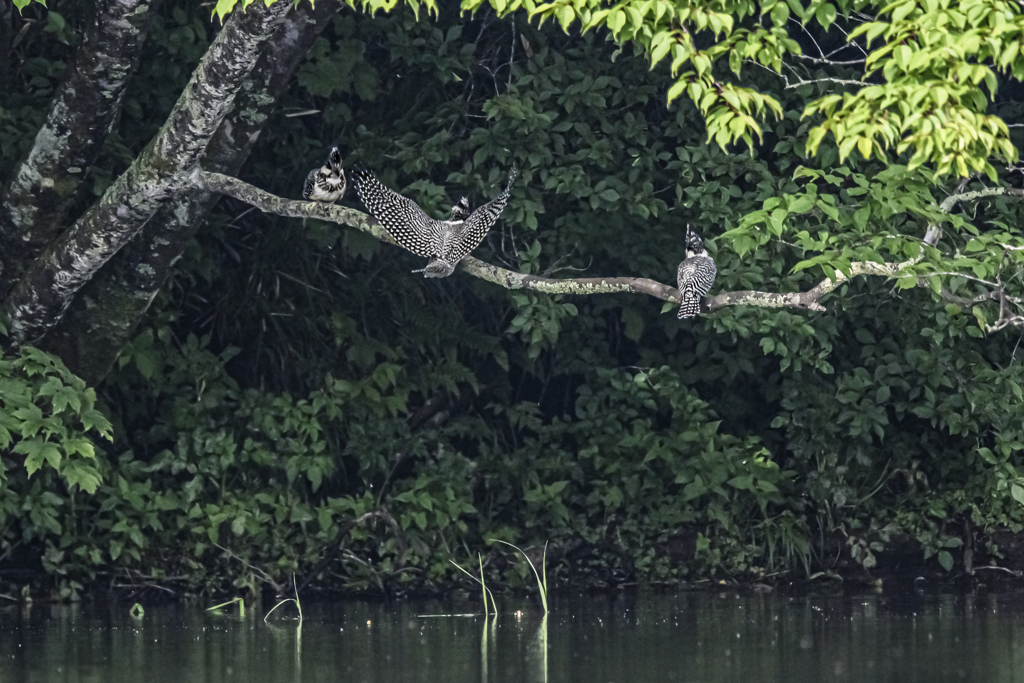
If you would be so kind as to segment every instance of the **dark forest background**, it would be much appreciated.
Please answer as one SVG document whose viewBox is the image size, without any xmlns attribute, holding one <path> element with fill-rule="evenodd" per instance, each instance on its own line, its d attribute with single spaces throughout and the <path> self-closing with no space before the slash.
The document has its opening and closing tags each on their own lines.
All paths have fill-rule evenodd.
<svg viewBox="0 0 1024 683">
<path fill-rule="evenodd" d="M 112 440 L 101 439 L 87 389 L 50 355 L 30 349 L 4 356 L 1 391 L 54 397 L 59 384 L 87 422 L 68 418 L 69 432 L 90 437 L 55 460 L 77 464 L 26 469 L 26 451 L 6 448 L 0 494 L 0 580 L 13 587 L 30 583 L 64 598 L 109 585 L 160 585 L 180 592 L 284 589 L 293 579 L 305 588 L 401 593 L 444 589 L 465 581 L 449 560 L 474 568 L 481 553 L 492 585 L 523 586 L 529 570 L 492 539 L 516 543 L 537 559 L 546 543 L 549 581 L 591 587 L 826 575 L 871 579 L 888 571 L 947 572 L 1002 558 L 997 540 L 1024 523 L 1022 362 L 1017 331 L 984 334 L 975 315 L 923 288 L 900 289 L 882 278 L 852 279 L 823 300 L 826 313 L 739 306 L 680 322 L 673 305 L 635 294 L 563 296 L 508 291 L 461 274 L 432 281 L 410 273 L 423 259 L 336 224 L 267 215 L 233 199 L 220 200 L 104 379 L 89 378 Z M 828 82 L 787 89 L 773 73 L 747 70 L 746 80 L 786 104 L 786 116 L 766 119 L 764 140 L 748 151 L 708 145 L 702 115 L 689 101 L 664 102 L 672 77 L 627 45 L 485 11 L 460 16 L 456 5 L 441 2 L 440 17 L 418 20 L 406 9 L 373 17 L 342 8 L 312 48 L 274 110 L 238 177 L 282 197 L 299 198 L 304 177 L 336 144 L 348 169 L 360 164 L 440 217 L 464 193 L 476 206 L 495 194 L 513 163 L 522 173 L 499 223 L 474 256 L 518 271 L 555 277 L 638 276 L 673 284 L 687 223 L 702 233 L 719 267 L 715 291 L 809 289 L 822 271 L 791 270 L 805 255 L 781 238 L 750 249 L 717 237 L 807 181 L 793 178 L 798 165 L 814 169 L 837 214 L 808 214 L 808 231 L 846 227 L 923 233 L 929 220 L 913 210 L 914 202 L 939 201 L 958 184 L 934 185 L 902 167 L 905 158 L 840 160 L 827 139 L 813 159 L 804 154 L 803 104 L 829 90 Z M 155 134 L 218 29 L 207 3 L 164 0 L 97 164 L 88 169 L 87 205 L 101 194 Z M 0 90 L 0 180 L 29 149 L 91 11 L 88 3 L 57 1 L 5 15 L 14 32 Z M 978 228 L 1018 225 L 1021 207 L 1010 198 L 958 208 L 958 217 Z M 1009 122 L 1018 120 L 1021 93 L 1007 88 L 993 107 Z M 352 190 L 341 203 L 363 210 Z"/>
</svg>

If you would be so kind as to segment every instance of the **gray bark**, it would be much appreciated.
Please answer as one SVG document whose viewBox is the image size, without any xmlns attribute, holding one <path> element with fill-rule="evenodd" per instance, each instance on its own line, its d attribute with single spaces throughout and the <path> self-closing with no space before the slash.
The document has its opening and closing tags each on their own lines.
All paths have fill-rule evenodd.
<svg viewBox="0 0 1024 683">
<path fill-rule="evenodd" d="M 73 371 L 88 382 L 95 383 L 104 377 L 172 270 L 173 266 L 220 196 L 196 184 L 187 188 L 158 211 L 135 239 L 110 260 L 81 291 L 59 324 L 47 334 L 42 346 L 58 354 Z M 231 113 L 225 118 L 202 158 L 202 167 L 234 176 L 248 157 L 280 95 L 284 91 L 314 41 L 343 6 L 340 2 L 328 1 L 312 6 L 304 2 L 288 15 L 267 46 L 253 71 L 245 80 Z"/>
<path fill-rule="evenodd" d="M 90 24 L 61 85 L 55 95 L 46 119 L 25 159 L 16 167 L 5 190 L 0 218 L 0 243 L 6 267 L 0 294 L 5 294 L 21 272 L 52 238 L 60 232 L 67 212 L 78 196 L 88 169 L 99 155 L 110 124 L 120 108 L 125 88 L 136 65 L 158 0 L 99 0 Z"/>
<path fill-rule="evenodd" d="M 51 242 L 18 283 L 3 305 L 10 322 L 10 342 L 17 345 L 35 342 L 60 320 L 74 296 L 122 246 L 134 237 L 159 208 L 186 187 L 197 182 L 199 158 L 230 109 L 245 77 L 250 73 L 262 49 L 292 5 L 281 1 L 268 7 L 256 1 L 243 12 L 234 12 L 203 58 L 161 130 L 127 170 L 114 182 L 101 199 L 66 232 Z"/>
</svg>

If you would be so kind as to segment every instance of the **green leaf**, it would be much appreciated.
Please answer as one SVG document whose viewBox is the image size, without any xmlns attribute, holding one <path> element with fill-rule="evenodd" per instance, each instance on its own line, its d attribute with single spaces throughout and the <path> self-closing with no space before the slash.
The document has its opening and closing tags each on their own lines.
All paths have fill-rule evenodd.
<svg viewBox="0 0 1024 683">
<path fill-rule="evenodd" d="M 831 24 L 835 22 L 837 15 L 836 9 L 832 4 L 825 2 L 818 6 L 815 16 L 818 23 L 827 30 Z"/>
<path fill-rule="evenodd" d="M 59 469 L 62 457 L 60 450 L 56 445 L 37 437 L 32 439 L 20 441 L 14 448 L 14 452 L 26 455 L 25 468 L 30 476 L 46 462 L 55 469 Z"/>
<path fill-rule="evenodd" d="M 13 5 L 19 10 L 19 14 L 32 1 L 36 2 L 46 7 L 46 3 L 45 0 L 13 0 Z"/>
<path fill-rule="evenodd" d="M 793 199 L 789 202 L 788 209 L 790 213 L 802 214 L 810 210 L 814 205 L 814 198 L 807 195 L 802 195 Z"/>
<path fill-rule="evenodd" d="M 91 495 L 95 493 L 102 480 L 98 471 L 92 466 L 72 460 L 67 462 L 61 474 L 66 481 L 69 487 L 77 486 L 83 491 Z"/>
<path fill-rule="evenodd" d="M 88 458 L 95 458 L 95 448 L 91 441 L 84 437 L 71 437 L 66 439 L 63 445 L 65 450 L 69 455 L 78 453 Z"/>
<path fill-rule="evenodd" d="M 622 308 L 622 316 L 625 336 L 629 339 L 635 342 L 639 342 L 643 334 L 645 325 L 643 317 L 633 308 L 628 306 Z"/>
<path fill-rule="evenodd" d="M 937 555 L 937 559 L 940 564 L 947 572 L 952 570 L 954 562 L 952 555 L 947 550 L 941 550 Z"/>
<path fill-rule="evenodd" d="M 770 16 L 776 27 L 784 28 L 790 14 L 789 7 L 784 3 L 780 2 L 770 11 Z"/>
<path fill-rule="evenodd" d="M 212 15 L 217 17 L 223 25 L 225 17 L 231 13 L 238 1 L 239 0 L 218 0 L 213 10 Z"/>
<path fill-rule="evenodd" d="M 1024 489 L 1020 485 L 1013 483 L 1010 488 L 1011 496 L 1018 502 L 1024 505 Z"/>
<path fill-rule="evenodd" d="M 566 4 L 560 6 L 556 11 L 557 18 L 563 30 L 568 34 L 568 29 L 575 17 L 572 5 Z"/>
</svg>

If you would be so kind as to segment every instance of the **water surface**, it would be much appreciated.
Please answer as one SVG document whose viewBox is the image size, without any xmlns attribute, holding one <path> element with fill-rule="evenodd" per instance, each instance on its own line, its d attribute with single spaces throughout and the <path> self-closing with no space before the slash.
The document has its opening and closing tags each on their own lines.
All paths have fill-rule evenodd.
<svg viewBox="0 0 1024 683">
<path fill-rule="evenodd" d="M 342 683 L 471 682 L 492 683 L 539 681 L 575 683 L 753 682 L 818 683 L 822 681 L 977 682 L 1024 681 L 1024 592 L 953 594 L 895 594 L 787 596 L 777 594 L 687 593 L 677 595 L 555 596 L 546 622 L 533 602 L 505 600 L 499 618 L 485 622 L 482 616 L 459 616 L 477 608 L 473 602 L 305 602 L 303 623 L 273 614 L 269 626 L 252 610 L 243 618 L 206 612 L 201 604 L 150 606 L 141 620 L 130 618 L 127 605 L 77 606 L 38 604 L 0 607 L 0 681 L 12 683 L 195 683 L 241 681 L 248 683 L 321 682 Z"/>
</svg>

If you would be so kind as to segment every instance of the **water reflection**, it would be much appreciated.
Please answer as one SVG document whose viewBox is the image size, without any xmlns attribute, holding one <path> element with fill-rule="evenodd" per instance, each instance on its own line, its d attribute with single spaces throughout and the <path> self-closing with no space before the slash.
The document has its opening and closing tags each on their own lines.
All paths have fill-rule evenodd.
<svg viewBox="0 0 1024 683">
<path fill-rule="evenodd" d="M 0 681 L 18 683 L 117 683 L 294 682 L 397 683 L 417 681 L 547 682 L 598 683 L 783 681 L 790 683 L 829 681 L 1024 681 L 1024 593 L 980 593 L 961 595 L 895 595 L 817 596 L 741 595 L 736 593 L 554 598 L 549 618 L 530 602 L 505 600 L 498 618 L 464 616 L 475 609 L 472 603 L 303 603 L 305 620 L 278 619 L 266 625 L 255 609 L 243 616 L 206 614 L 200 606 L 169 605 L 148 607 L 143 620 L 131 620 L 126 605 L 81 607 L 40 605 L 0 607 Z"/>
</svg>

